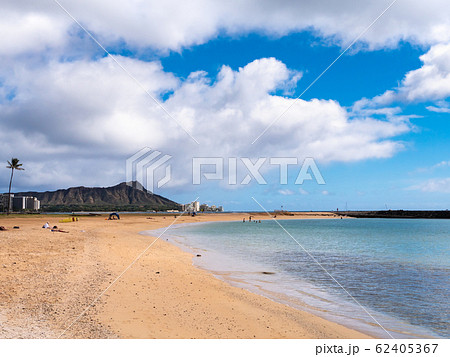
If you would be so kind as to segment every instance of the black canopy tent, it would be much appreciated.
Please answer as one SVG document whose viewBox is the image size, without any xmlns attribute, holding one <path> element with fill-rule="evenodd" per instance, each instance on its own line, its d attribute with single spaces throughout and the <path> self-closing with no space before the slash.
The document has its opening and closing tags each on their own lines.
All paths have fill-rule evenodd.
<svg viewBox="0 0 450 357">
<path fill-rule="evenodd" d="M 111 213 L 109 216 L 109 220 L 113 220 L 116 219 L 120 220 L 120 216 L 116 213 Z"/>
</svg>

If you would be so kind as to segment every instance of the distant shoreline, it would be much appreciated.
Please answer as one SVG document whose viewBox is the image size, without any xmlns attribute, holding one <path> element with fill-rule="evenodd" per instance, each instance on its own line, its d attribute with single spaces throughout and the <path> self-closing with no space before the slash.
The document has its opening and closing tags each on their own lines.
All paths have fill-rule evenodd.
<svg viewBox="0 0 450 357">
<path fill-rule="evenodd" d="M 450 219 L 450 210 L 387 210 L 345 211 L 275 211 L 268 212 L 274 217 L 295 216 L 301 214 L 307 214 L 317 216 L 335 216 L 357 218 L 381 218 L 404 219 Z M 161 211 L 157 212 L 135 211 L 129 211 L 111 210 L 97 211 L 85 211 L 63 212 L 46 211 L 34 212 L 13 212 L 12 215 L 25 216 L 53 215 L 60 216 L 66 215 L 71 216 L 91 216 L 106 215 L 112 212 L 116 212 L 120 214 L 133 215 L 160 216 L 170 216 L 179 215 L 183 213 L 182 211 L 176 212 L 169 212 Z M 226 211 L 221 213 L 215 212 L 197 212 L 198 215 L 206 215 L 217 214 L 221 215 L 234 214 L 239 214 L 254 215 L 264 213 L 263 211 Z M 184 212 L 185 217 L 191 214 L 188 212 Z M 3 212 L 0 212 L 0 216 L 7 214 Z"/>
<path fill-rule="evenodd" d="M 358 218 L 382 218 L 405 219 L 450 219 L 450 211 L 446 210 L 433 211 L 409 210 L 386 210 L 382 211 L 340 211 L 335 212 L 337 215 Z"/>
</svg>

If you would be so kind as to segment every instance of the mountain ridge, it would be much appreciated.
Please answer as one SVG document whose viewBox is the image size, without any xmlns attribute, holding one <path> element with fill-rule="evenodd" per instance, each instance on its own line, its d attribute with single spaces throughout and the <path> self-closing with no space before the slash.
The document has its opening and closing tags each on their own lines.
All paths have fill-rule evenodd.
<svg viewBox="0 0 450 357">
<path fill-rule="evenodd" d="M 17 196 L 31 196 L 35 197 L 41 201 L 41 209 L 44 211 L 64 211 L 87 210 L 96 210 L 103 211 L 118 210 L 125 211 L 178 209 L 181 208 L 179 204 L 169 199 L 146 190 L 138 181 L 133 181 L 128 183 L 123 182 L 111 187 L 89 187 L 81 186 L 53 191 L 38 192 L 34 191 L 14 193 Z"/>
</svg>

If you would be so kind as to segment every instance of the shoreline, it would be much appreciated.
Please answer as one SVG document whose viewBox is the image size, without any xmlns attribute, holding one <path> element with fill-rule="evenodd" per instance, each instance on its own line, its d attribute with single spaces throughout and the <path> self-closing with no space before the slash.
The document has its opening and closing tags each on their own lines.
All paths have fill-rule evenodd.
<svg viewBox="0 0 450 357">
<path fill-rule="evenodd" d="M 59 224 L 67 233 L 53 233 L 41 228 L 43 217 L 0 218 L 0 226 L 22 225 L 20 229 L 0 233 L 0 244 L 5 247 L 6 267 L 0 270 L 0 303 L 4 311 L 0 316 L 0 338 L 35 338 L 56 337 L 69 327 L 62 338 L 372 338 L 367 335 L 314 315 L 271 300 L 265 297 L 231 285 L 217 278 L 213 274 L 194 266 L 192 256 L 160 237 L 148 250 L 82 317 L 76 320 L 81 312 L 124 271 L 136 257 L 144 251 L 152 241 L 138 232 L 158 229 L 169 226 L 174 220 L 173 216 L 126 215 L 121 221 L 107 221 L 104 217 L 82 217 L 79 222 Z M 243 214 L 181 216 L 176 223 L 242 220 Z M 281 217 L 285 219 L 313 218 L 325 219 L 309 214 Z M 266 213 L 255 219 L 268 219 Z M 44 219 L 58 219 L 49 216 Z"/>
<path fill-rule="evenodd" d="M 235 250 L 231 254 L 208 242 L 208 238 L 204 241 L 195 238 L 196 234 L 190 230 L 188 226 L 200 226 L 213 225 L 219 222 L 237 223 L 233 232 L 241 231 L 236 228 L 242 225 L 242 220 L 229 220 L 173 225 L 173 230 L 166 233 L 169 242 L 192 256 L 192 262 L 195 267 L 211 274 L 216 278 L 232 286 L 242 288 L 250 292 L 267 298 L 272 301 L 298 309 L 368 335 L 374 338 L 386 338 L 387 333 L 384 327 L 396 338 L 443 338 L 430 330 L 421 326 L 408 325 L 405 321 L 382 312 L 368 309 L 370 313 L 361 315 L 353 314 L 354 309 L 359 310 L 359 306 L 325 290 L 321 290 L 315 285 L 306 281 L 299 283 L 297 279 L 274 267 L 265 266 L 265 261 L 247 260 L 244 255 L 234 259 Z M 154 231 L 145 231 L 140 234 L 155 237 L 164 229 L 158 229 Z M 208 236 L 213 236 L 218 229 L 208 229 Z M 304 219 L 311 221 L 309 217 L 291 218 L 300 222 Z M 375 319 L 383 323 L 383 327 L 373 323 Z M 205 234 L 200 227 L 200 234 Z M 275 280 L 272 274 L 277 274 Z"/>
</svg>

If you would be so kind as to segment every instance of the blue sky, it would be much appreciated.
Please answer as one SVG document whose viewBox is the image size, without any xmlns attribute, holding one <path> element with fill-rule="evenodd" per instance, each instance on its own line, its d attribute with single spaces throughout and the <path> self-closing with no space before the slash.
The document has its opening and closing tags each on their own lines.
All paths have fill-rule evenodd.
<svg viewBox="0 0 450 357">
<path fill-rule="evenodd" d="M 96 0 L 79 4 L 61 3 L 114 57 L 114 61 L 61 9 L 48 6 L 4 5 L 2 29 L 11 35 L 0 40 L 0 106 L 1 152 L 5 162 L 13 155 L 21 160 L 27 170 L 17 175 L 13 190 L 52 190 L 74 186 L 109 186 L 125 181 L 125 160 L 145 146 L 171 155 L 172 181 L 154 191 L 178 202 L 188 202 L 198 197 L 201 202 L 222 205 L 228 210 L 259 210 L 252 196 L 267 209 L 312 210 L 355 209 L 447 209 L 450 195 L 450 102 L 450 41 L 446 2 L 433 1 L 424 8 L 422 2 L 396 3 L 298 100 L 294 99 L 389 5 L 389 1 L 361 2 L 360 9 L 345 0 L 338 9 L 326 1 L 310 6 L 303 2 L 282 1 L 276 9 L 271 2 L 243 2 L 241 9 L 222 4 L 207 7 L 199 0 L 188 5 L 178 2 L 139 4 L 132 1 L 126 9 L 114 4 L 105 15 L 97 10 L 104 2 Z M 319 185 L 313 180 L 297 186 L 294 182 L 301 165 L 290 167 L 288 185 L 279 184 L 279 171 L 265 165 L 261 171 L 268 184 L 259 186 L 253 177 L 249 184 L 230 187 L 225 179 L 192 184 L 192 161 L 193 157 L 247 158 L 272 157 L 313 158 L 327 184 Z M 0 190 L 7 191 L 8 173 L 6 169 L 0 173 Z M 238 165 L 239 182 L 248 173 L 243 166 Z M 279 122 L 267 126 L 289 107 Z M 250 144 L 266 128 L 265 132 L 255 144 Z"/>
<path fill-rule="evenodd" d="M 423 172 L 419 169 L 429 168 L 436 164 L 446 160 L 450 157 L 450 131 L 449 114 L 434 113 L 425 109 L 429 102 L 418 105 L 401 105 L 402 111 L 406 114 L 421 116 L 410 120 L 416 130 L 405 135 L 397 136 L 398 140 L 404 141 L 406 148 L 392 157 L 378 160 L 373 159 L 354 163 L 335 163 L 319 165 L 326 182 L 324 187 L 308 181 L 301 187 L 293 184 L 299 171 L 293 170 L 288 185 L 275 185 L 261 189 L 257 187 L 249 188 L 251 195 L 241 204 L 241 193 L 231 200 L 221 198 L 224 205 L 236 209 L 259 208 L 251 197 L 255 197 L 269 207 L 299 210 L 364 209 L 445 209 L 448 205 L 448 196 L 440 193 L 424 193 L 409 189 L 420 178 L 426 179 L 431 172 Z M 257 35 L 251 35 L 240 38 L 225 37 L 179 53 L 172 53 L 160 60 L 164 68 L 180 77 L 185 78 L 193 71 L 206 70 L 213 80 L 223 65 L 227 65 L 236 70 L 257 58 L 275 57 L 293 69 L 304 72 L 302 81 L 289 96 L 296 98 L 343 50 L 338 46 L 325 46 L 311 33 L 307 31 L 278 39 Z M 302 98 L 309 100 L 316 98 L 337 100 L 342 106 L 349 106 L 363 97 L 373 97 L 390 88 L 397 87 L 407 72 L 419 68 L 421 64 L 419 57 L 428 49 L 402 42 L 397 48 L 345 54 Z M 214 203 L 220 195 L 216 189 L 204 190 L 205 201 Z M 438 173 L 444 176 L 450 172 L 450 167 L 444 168 Z M 278 172 L 270 176 L 276 184 L 278 178 Z M 300 194 L 299 189 L 304 189 L 309 194 Z M 189 200 L 190 195 L 182 195 L 185 201 Z M 222 197 L 229 197 L 228 191 Z"/>
<path fill-rule="evenodd" d="M 162 64 L 166 70 L 185 78 L 192 72 L 202 70 L 208 72 L 213 79 L 223 65 L 227 65 L 236 70 L 257 59 L 262 58 L 274 57 L 286 64 L 289 68 L 304 72 L 303 81 L 295 89 L 291 96 L 296 97 L 342 52 L 342 47 L 335 45 L 326 45 L 310 32 L 306 31 L 279 38 L 275 38 L 254 34 L 238 38 L 223 37 L 180 53 L 172 53 L 168 56 L 161 58 Z M 334 65 L 332 70 L 305 94 L 304 99 L 320 98 L 337 100 L 343 105 L 349 105 L 362 97 L 373 97 L 392 87 L 397 86 L 397 81 L 401 81 L 405 73 L 421 66 L 419 57 L 425 50 L 405 42 L 394 49 L 387 50 L 381 49 L 377 51 L 350 53 L 346 55 Z"/>
</svg>

